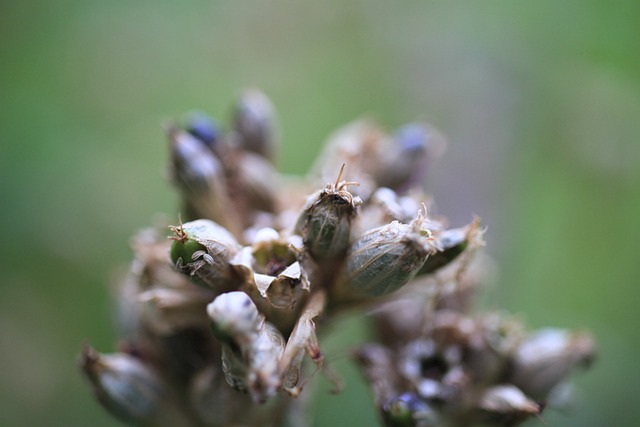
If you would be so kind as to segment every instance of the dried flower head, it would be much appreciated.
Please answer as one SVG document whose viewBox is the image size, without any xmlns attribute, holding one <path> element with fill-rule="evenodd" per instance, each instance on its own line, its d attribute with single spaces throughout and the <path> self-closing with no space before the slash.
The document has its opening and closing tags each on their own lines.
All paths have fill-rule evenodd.
<svg viewBox="0 0 640 427">
<path fill-rule="evenodd" d="M 80 357 L 80 366 L 101 405 L 121 421 L 144 426 L 186 426 L 277 425 L 302 412 L 307 381 L 313 376 L 304 366 L 309 365 L 327 376 L 339 392 L 343 382 L 326 364 L 319 336 L 337 312 L 367 308 L 376 341 L 352 352 L 373 392 L 381 421 L 387 426 L 514 426 L 540 413 L 576 367 L 586 365 L 594 358 L 594 342 L 588 334 L 554 329 L 530 332 L 521 321 L 504 313 L 477 311 L 473 303 L 483 277 L 482 258 L 475 257 L 483 242 L 479 218 L 464 226 L 449 229 L 445 218 L 426 216 L 430 199 L 423 187 L 426 170 L 443 146 L 442 137 L 431 125 L 411 123 L 390 135 L 372 120 L 360 120 L 335 131 L 309 180 L 281 179 L 272 166 L 278 139 L 272 103 L 259 91 L 246 91 L 236 104 L 229 132 L 224 132 L 204 113 L 192 112 L 178 125 L 168 126 L 171 178 L 180 195 L 185 223 L 167 228 L 167 224 L 139 232 L 133 241 L 134 259 L 120 289 L 118 301 L 122 337 L 117 354 L 103 355 L 86 346 Z"/>
</svg>

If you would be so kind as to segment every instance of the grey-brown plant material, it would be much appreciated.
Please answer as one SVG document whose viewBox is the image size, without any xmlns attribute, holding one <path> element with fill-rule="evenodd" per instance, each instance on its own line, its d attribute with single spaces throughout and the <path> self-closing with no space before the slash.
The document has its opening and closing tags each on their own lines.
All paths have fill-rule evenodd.
<svg viewBox="0 0 640 427">
<path fill-rule="evenodd" d="M 167 135 L 170 142 L 171 164 L 171 178 L 178 189 L 183 201 L 185 217 L 189 219 L 197 219 L 204 218 L 216 221 L 237 232 L 240 228 L 239 219 L 228 210 L 230 203 L 225 174 L 222 163 L 208 148 L 204 143 L 185 131 L 178 129 L 173 125 L 167 128 Z"/>
<path fill-rule="evenodd" d="M 427 215 L 435 205 L 424 187 L 425 174 L 443 146 L 441 135 L 429 124 L 409 123 L 390 136 L 376 121 L 360 119 L 332 133 L 319 160 L 308 177 L 298 180 L 279 176 L 272 163 L 278 141 L 273 105 L 260 91 L 246 91 L 236 105 L 229 132 L 222 132 L 206 113 L 194 112 L 169 129 L 171 179 L 180 194 L 181 209 L 148 229 L 138 232 L 132 241 L 133 260 L 119 287 L 117 312 L 120 335 L 117 352 L 103 355 L 85 345 L 78 363 L 99 403 L 121 422 L 142 426 L 309 426 L 304 407 L 313 397 L 310 383 L 316 372 L 327 377 L 338 393 L 344 386 L 339 374 L 332 370 L 322 349 L 323 335 L 331 321 L 347 311 L 367 318 L 375 341 L 349 351 L 369 385 L 381 425 L 405 427 L 515 426 L 561 403 L 558 399 L 576 368 L 589 366 L 595 356 L 595 344 L 589 333 L 550 328 L 532 332 L 521 320 L 502 311 L 479 307 L 475 302 L 493 267 L 482 252 L 484 230 L 478 219 L 450 228 L 446 217 Z"/>
</svg>

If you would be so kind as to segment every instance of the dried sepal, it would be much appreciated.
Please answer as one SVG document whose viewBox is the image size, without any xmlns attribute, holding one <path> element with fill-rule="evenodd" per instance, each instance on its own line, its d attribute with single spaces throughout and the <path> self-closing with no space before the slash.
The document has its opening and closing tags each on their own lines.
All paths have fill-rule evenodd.
<svg viewBox="0 0 640 427">
<path fill-rule="evenodd" d="M 326 297 L 324 291 L 320 291 L 313 294 L 301 314 L 287 342 L 284 353 L 280 362 L 280 369 L 283 374 L 282 382 L 285 389 L 294 396 L 301 392 L 303 384 L 299 382 L 302 363 L 304 359 L 305 354 L 308 354 L 313 362 L 321 370 L 324 358 L 320 350 L 316 330 L 315 324 L 313 320 L 323 312 L 326 302 Z"/>
<path fill-rule="evenodd" d="M 283 239 L 275 230 L 267 228 L 259 231 L 256 235 L 256 240 L 253 245 L 242 248 L 230 262 L 240 284 L 238 288 L 248 294 L 266 319 L 273 324 L 286 336 L 290 333 L 309 295 L 310 286 L 308 278 L 303 272 L 301 265 L 297 260 L 298 253 L 287 239 Z"/>
</svg>

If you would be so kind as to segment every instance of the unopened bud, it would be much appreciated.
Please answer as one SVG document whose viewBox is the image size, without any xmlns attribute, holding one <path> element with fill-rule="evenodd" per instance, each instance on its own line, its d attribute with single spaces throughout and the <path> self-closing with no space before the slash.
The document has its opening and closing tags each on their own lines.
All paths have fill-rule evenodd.
<svg viewBox="0 0 640 427">
<path fill-rule="evenodd" d="M 351 224 L 356 215 L 356 208 L 361 202 L 360 198 L 352 196 L 346 187 L 355 184 L 340 180 L 344 168 L 343 164 L 335 184 L 329 183 L 326 188 L 316 193 L 310 197 L 298 221 L 297 227 L 303 238 L 304 244 L 313 258 L 318 260 L 334 259 L 345 255 L 349 245 L 351 236 Z"/>
<path fill-rule="evenodd" d="M 591 336 L 585 333 L 577 333 L 559 329 L 543 329 L 536 332 L 526 339 L 518 348 L 514 356 L 513 365 L 509 381 L 516 385 L 534 399 L 545 399 L 555 386 L 564 381 L 575 366 L 587 365 L 595 358 L 595 346 Z"/>
<path fill-rule="evenodd" d="M 164 385 L 155 372 L 137 359 L 124 353 L 119 353 L 106 355 L 100 354 L 91 347 L 85 346 L 79 360 L 81 369 L 90 383 L 98 400 L 112 415 L 125 422 L 138 424 L 152 422 L 161 410 L 165 392 Z"/>
<path fill-rule="evenodd" d="M 429 126 L 417 123 L 410 123 L 398 129 L 384 154 L 380 160 L 380 167 L 376 169 L 375 176 L 378 186 L 391 188 L 397 191 L 403 192 L 414 186 L 421 184 L 428 169 L 428 155 L 431 141 L 435 136 L 435 131 Z"/>
<path fill-rule="evenodd" d="M 183 123 L 185 130 L 213 150 L 218 141 L 219 135 L 219 131 L 217 126 L 213 119 L 205 113 L 201 111 L 192 111 L 187 113 Z"/>
<path fill-rule="evenodd" d="M 207 148 L 203 143 L 190 134 L 171 127 L 167 132 L 171 145 L 172 169 L 171 173 L 173 181 L 180 191 L 183 200 L 186 206 L 188 218 L 192 219 L 201 218 L 209 218 L 227 226 L 235 232 L 239 232 L 238 220 L 229 212 L 230 204 L 227 194 L 227 187 L 223 169 L 219 161 L 212 151 Z"/>
<path fill-rule="evenodd" d="M 396 221 L 369 231 L 351 246 L 347 261 L 347 279 L 344 285 L 345 289 L 338 290 L 356 296 L 363 296 L 374 297 L 386 295 L 400 288 L 413 278 L 423 265 L 428 255 L 433 252 L 429 231 L 421 229 L 421 217 L 410 224 L 402 224 Z"/>
<path fill-rule="evenodd" d="M 246 150 L 254 152 L 272 161 L 275 155 L 276 147 L 276 128 L 274 108 L 268 98 L 260 90 L 246 90 L 237 102 L 234 113 L 233 122 L 233 126 L 239 137 L 241 146 Z"/>
</svg>

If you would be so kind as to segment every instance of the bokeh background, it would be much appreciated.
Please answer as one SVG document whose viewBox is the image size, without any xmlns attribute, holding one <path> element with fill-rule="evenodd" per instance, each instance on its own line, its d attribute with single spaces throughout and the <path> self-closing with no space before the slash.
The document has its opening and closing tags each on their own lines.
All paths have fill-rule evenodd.
<svg viewBox="0 0 640 427">
<path fill-rule="evenodd" d="M 415 119 L 428 119 L 449 137 L 447 152 L 430 172 L 430 186 L 439 210 L 459 226 L 478 213 L 488 227 L 488 249 L 502 272 L 491 290 L 489 304 L 518 312 L 535 327 L 550 325 L 590 329 L 598 339 L 600 358 L 589 373 L 577 376 L 578 401 L 573 411 L 544 414 L 550 426 L 632 426 L 640 419 L 638 362 L 640 279 L 640 4 L 637 0 L 422 2 L 368 1 L 266 2 L 40 0 L 0 2 L 0 268 L 0 426 L 117 426 L 94 401 L 76 370 L 75 357 L 84 340 L 107 352 L 116 340 L 109 286 L 115 271 L 129 262 L 128 237 L 160 211 L 175 216 L 177 201 L 165 177 L 167 151 L 160 124 L 193 108 L 202 108 L 225 122 L 236 94 L 248 85 L 262 88 L 277 106 L 282 133 L 281 167 L 287 173 L 305 173 L 325 137 L 335 128 L 367 113 L 391 129 Z M 348 389 L 339 397 L 328 395 L 326 380 L 317 377 L 319 391 L 313 412 L 317 425 L 376 425 L 368 392 L 346 360 L 344 347 L 357 341 L 357 322 L 325 342 L 336 368 L 347 377 Z"/>
</svg>

